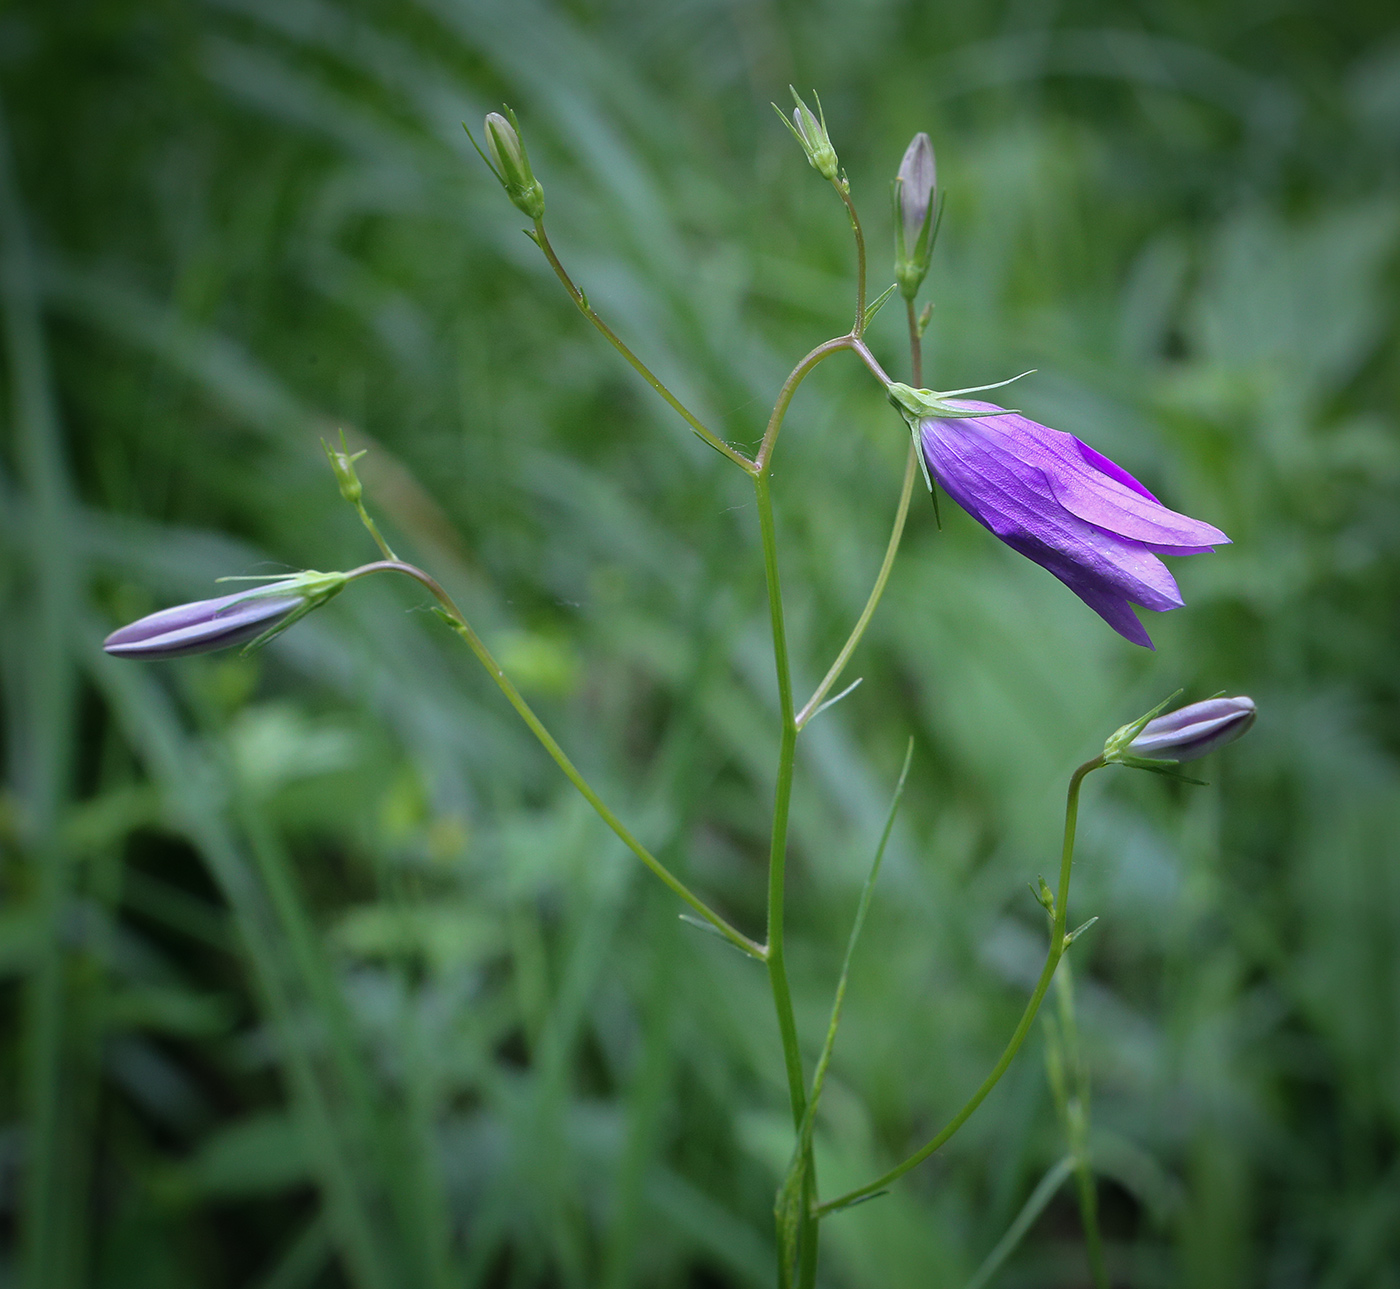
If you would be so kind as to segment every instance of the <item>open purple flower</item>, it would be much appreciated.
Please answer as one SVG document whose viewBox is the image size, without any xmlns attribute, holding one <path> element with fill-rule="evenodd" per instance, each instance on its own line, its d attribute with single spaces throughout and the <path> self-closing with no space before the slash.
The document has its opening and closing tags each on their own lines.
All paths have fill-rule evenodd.
<svg viewBox="0 0 1400 1289">
<path fill-rule="evenodd" d="M 1175 581 L 1158 556 L 1202 554 L 1231 539 L 1215 527 L 1168 509 L 1129 473 L 1070 434 L 1057 431 L 988 403 L 955 399 L 896 385 L 889 392 L 913 427 L 927 470 L 962 508 L 1012 548 L 1053 573 L 1122 636 L 1151 649 L 1151 641 L 1129 605 L 1165 612 L 1184 604 Z"/>
</svg>

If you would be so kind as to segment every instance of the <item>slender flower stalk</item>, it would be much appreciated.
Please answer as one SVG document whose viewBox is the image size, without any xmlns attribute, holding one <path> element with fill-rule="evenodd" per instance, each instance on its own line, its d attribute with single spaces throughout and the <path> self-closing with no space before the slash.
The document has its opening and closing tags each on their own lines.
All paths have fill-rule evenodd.
<svg viewBox="0 0 1400 1289">
<path fill-rule="evenodd" d="M 103 646 L 111 654 L 149 660 L 182 656 L 235 646 L 251 639 L 255 645 L 281 631 L 352 582 L 379 572 L 395 572 L 415 579 L 435 597 L 440 616 L 467 644 L 529 728 L 578 791 L 626 846 L 674 893 L 731 944 L 753 958 L 766 962 L 768 950 L 743 934 L 701 900 L 633 835 L 590 785 L 536 715 L 440 584 L 425 571 L 403 561 L 381 560 L 344 573 L 304 573 L 249 592 L 179 606 L 153 614 L 110 634 Z"/>
<path fill-rule="evenodd" d="M 1063 846 L 1058 886 L 1048 910 L 1051 915 L 1050 943 L 1044 967 L 1020 1020 L 1001 1056 L 985 1080 L 961 1108 L 927 1144 L 876 1180 L 818 1206 L 815 1213 L 820 1217 L 850 1206 L 881 1191 L 935 1153 L 958 1131 L 1005 1074 L 1028 1034 L 1053 979 L 1057 967 L 1067 948 L 1089 924 L 1070 932 L 1066 932 L 1069 890 L 1076 833 L 1080 791 L 1085 776 L 1106 764 L 1102 757 L 1096 757 L 1078 768 L 1071 777 L 1067 795 Z"/>
</svg>

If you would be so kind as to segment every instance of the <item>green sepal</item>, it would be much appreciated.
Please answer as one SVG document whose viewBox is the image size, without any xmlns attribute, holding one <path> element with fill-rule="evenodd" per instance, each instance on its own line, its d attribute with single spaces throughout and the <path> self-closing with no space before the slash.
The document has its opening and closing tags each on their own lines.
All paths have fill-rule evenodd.
<svg viewBox="0 0 1400 1289">
<path fill-rule="evenodd" d="M 1096 915 L 1071 932 L 1066 933 L 1064 940 L 1064 947 L 1067 948 L 1082 934 L 1100 919 Z"/>
<path fill-rule="evenodd" d="M 974 419 L 1006 415 L 1017 409 L 997 409 L 989 411 L 974 411 L 954 406 L 948 400 L 964 395 L 1001 388 L 1034 372 L 1028 371 L 1007 380 L 987 385 L 947 391 L 917 389 L 901 382 L 892 382 L 885 390 L 892 403 L 912 426 L 925 419 Z"/>
<path fill-rule="evenodd" d="M 837 1205 L 823 1211 L 828 1214 L 847 1210 L 890 1194 L 889 1189 L 883 1189 L 867 1195 L 860 1196 L 846 1203 Z"/>
<path fill-rule="evenodd" d="M 1175 768 L 1180 763 L 1175 760 L 1120 756 L 1111 763 L 1153 772 L 1169 778 L 1196 786 L 1208 786 L 1208 782 L 1188 776 Z"/>
<path fill-rule="evenodd" d="M 879 311 L 898 288 L 898 283 L 893 283 L 883 292 L 866 308 L 862 324 L 863 328 L 869 325 Z"/>
<path fill-rule="evenodd" d="M 1126 750 L 1142 731 L 1146 725 L 1185 691 L 1179 688 L 1148 712 L 1134 721 L 1119 728 L 1105 742 L 1103 756 L 1105 762 L 1111 764 L 1128 764 L 1125 759 Z M 1155 768 L 1156 764 L 1176 764 L 1176 761 L 1147 764 L 1141 764 L 1136 768 Z M 1136 761 L 1146 761 L 1142 758 L 1132 758 Z"/>
<path fill-rule="evenodd" d="M 277 579 L 276 584 L 251 590 L 244 599 L 292 595 L 303 595 L 303 602 L 282 619 L 240 649 L 240 656 L 245 657 L 258 650 L 313 610 L 322 606 L 342 591 L 349 580 L 345 573 L 323 573 L 313 570 L 307 570 L 290 578 Z M 241 578 L 223 578 L 219 581 L 246 580 Z"/>
<path fill-rule="evenodd" d="M 798 128 L 784 111 L 773 104 L 774 109 L 802 148 L 811 166 L 830 181 L 843 187 L 848 187 L 844 175 L 840 170 L 837 154 L 830 141 L 819 96 L 814 93 L 819 113 L 814 114 L 797 93 L 794 87 L 789 86 L 803 129 Z"/>
</svg>

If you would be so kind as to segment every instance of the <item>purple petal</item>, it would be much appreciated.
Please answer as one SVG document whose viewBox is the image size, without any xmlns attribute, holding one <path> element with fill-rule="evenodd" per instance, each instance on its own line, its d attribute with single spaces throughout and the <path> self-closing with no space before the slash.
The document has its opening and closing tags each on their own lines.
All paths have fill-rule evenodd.
<svg viewBox="0 0 1400 1289">
<path fill-rule="evenodd" d="M 1133 603 L 1160 612 L 1183 604 L 1176 582 L 1156 555 L 1200 553 L 1229 539 L 1215 527 L 1169 510 L 1131 475 L 1072 436 L 1037 424 L 1014 412 L 972 419 L 930 418 L 921 423 L 920 443 L 931 472 L 959 505 L 1002 540 L 1058 577 L 1127 639 L 1150 648 L 1150 640 L 1129 607 Z M 966 400 L 955 404 L 972 410 L 998 412 L 994 405 Z"/>
<path fill-rule="evenodd" d="M 253 639 L 303 604 L 304 597 L 243 592 L 177 606 L 149 615 L 110 634 L 104 642 L 103 649 L 112 655 L 159 659 L 201 653 L 245 643 Z"/>
<path fill-rule="evenodd" d="M 1253 700 L 1247 697 L 1234 697 L 1209 700 L 1187 706 L 1150 721 L 1128 747 L 1127 751 L 1134 756 L 1190 761 L 1201 758 L 1217 748 L 1240 737 L 1255 722 L 1256 710 Z"/>
<path fill-rule="evenodd" d="M 1076 437 L 1071 436 L 1085 460 L 1089 465 L 1123 485 L 1135 491 L 1152 502 L 1160 505 L 1160 500 L 1127 471 Z"/>
</svg>

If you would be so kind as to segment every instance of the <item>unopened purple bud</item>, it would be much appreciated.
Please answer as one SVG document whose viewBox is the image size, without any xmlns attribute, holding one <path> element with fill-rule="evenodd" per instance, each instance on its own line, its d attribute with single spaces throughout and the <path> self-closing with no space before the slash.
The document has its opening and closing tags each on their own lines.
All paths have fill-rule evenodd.
<svg viewBox="0 0 1400 1289">
<path fill-rule="evenodd" d="M 896 277 L 906 298 L 912 299 L 927 273 L 932 247 L 932 226 L 936 188 L 936 163 L 932 146 L 927 133 L 919 132 L 910 143 L 903 157 L 894 186 L 894 199 L 896 219 Z"/>
<path fill-rule="evenodd" d="M 1139 758 L 1182 762 L 1199 759 L 1242 736 L 1256 720 L 1256 705 L 1250 697 L 1239 696 L 1230 698 L 1216 698 L 1189 705 L 1149 721 L 1125 749 L 1125 755 Z"/>
<path fill-rule="evenodd" d="M 308 570 L 251 590 L 177 606 L 151 614 L 110 634 L 104 642 L 104 650 L 112 655 L 156 660 L 196 654 L 246 644 L 255 649 L 307 613 L 332 599 L 351 579 L 351 575 Z"/>
<path fill-rule="evenodd" d="M 247 643 L 271 628 L 302 606 L 305 600 L 299 595 L 270 595 L 245 592 L 184 604 L 153 613 L 108 635 L 102 648 L 114 656 L 161 659 L 197 654 Z"/>
</svg>

